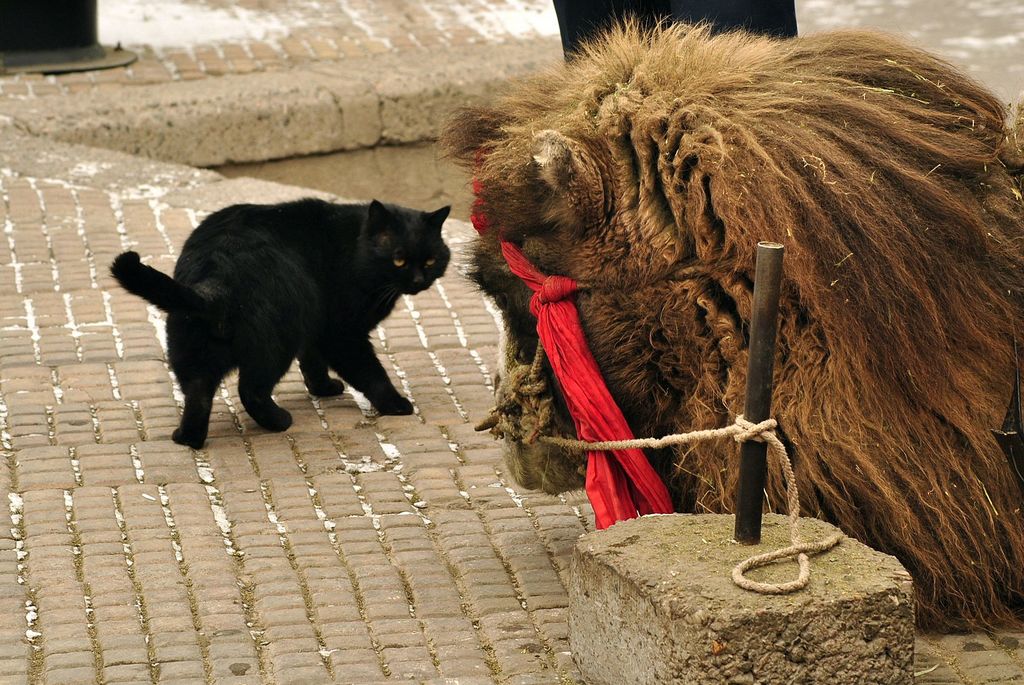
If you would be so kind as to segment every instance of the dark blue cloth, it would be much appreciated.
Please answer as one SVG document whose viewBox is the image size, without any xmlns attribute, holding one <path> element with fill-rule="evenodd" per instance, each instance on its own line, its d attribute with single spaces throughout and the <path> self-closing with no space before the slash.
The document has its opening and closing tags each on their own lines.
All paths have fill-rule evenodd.
<svg viewBox="0 0 1024 685">
<path fill-rule="evenodd" d="M 795 37 L 797 33 L 795 0 L 553 0 L 559 24 L 562 46 L 567 60 L 578 50 L 580 43 L 615 22 L 632 15 L 650 26 L 663 19 L 693 23 L 708 21 L 716 33 L 744 28 L 752 32 L 784 37 Z"/>
</svg>

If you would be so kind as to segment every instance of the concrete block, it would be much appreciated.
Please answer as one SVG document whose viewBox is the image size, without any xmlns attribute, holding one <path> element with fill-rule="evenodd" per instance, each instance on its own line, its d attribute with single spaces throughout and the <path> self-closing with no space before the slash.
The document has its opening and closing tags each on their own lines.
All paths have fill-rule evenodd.
<svg viewBox="0 0 1024 685">
<path fill-rule="evenodd" d="M 705 685 L 805 684 L 820 685 L 874 684 L 909 685 L 913 682 L 914 614 L 912 579 L 897 560 L 849 538 L 829 552 L 812 557 L 811 584 L 801 592 L 777 597 L 741 590 L 731 581 L 731 570 L 741 559 L 789 544 L 787 517 L 770 514 L 764 520 L 761 546 L 742 546 L 732 541 L 734 518 L 729 515 L 662 515 L 629 520 L 582 537 L 574 549 L 569 586 L 569 623 L 571 651 L 588 685 L 666 684 Z M 780 582 L 796 578 L 796 561 L 783 561 L 748 574 L 757 581 Z M 837 529 L 816 519 L 801 519 L 801 534 L 807 541 L 834 533 Z"/>
<path fill-rule="evenodd" d="M 340 109 L 343 121 L 343 134 L 341 144 L 338 149 L 349 150 L 372 147 L 379 143 L 382 135 L 381 108 L 380 98 L 371 85 L 363 81 L 348 81 L 341 83 L 332 83 L 328 86 Z"/>
</svg>

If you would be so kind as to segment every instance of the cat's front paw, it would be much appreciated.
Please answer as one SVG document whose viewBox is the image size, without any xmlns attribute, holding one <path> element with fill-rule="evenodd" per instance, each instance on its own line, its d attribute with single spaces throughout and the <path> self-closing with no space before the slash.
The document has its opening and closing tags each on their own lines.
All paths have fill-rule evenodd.
<svg viewBox="0 0 1024 685">
<path fill-rule="evenodd" d="M 189 434 L 179 427 L 171 434 L 172 441 L 178 444 L 190 447 L 197 450 L 202 448 L 205 442 L 206 436 L 204 435 L 201 436 Z"/>
<path fill-rule="evenodd" d="M 307 383 L 307 388 L 312 395 L 319 397 L 329 397 L 344 394 L 346 386 L 340 379 L 328 378 L 325 380 L 311 385 Z"/>
<path fill-rule="evenodd" d="M 378 412 L 383 415 L 409 415 L 414 413 L 414 409 L 412 403 L 406 398 L 400 395 L 396 395 L 383 401 L 373 403 Z"/>
</svg>

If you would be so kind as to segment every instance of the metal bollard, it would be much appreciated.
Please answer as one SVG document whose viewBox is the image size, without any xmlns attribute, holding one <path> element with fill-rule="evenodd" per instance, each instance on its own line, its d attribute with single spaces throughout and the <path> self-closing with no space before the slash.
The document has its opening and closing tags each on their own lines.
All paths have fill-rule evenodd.
<svg viewBox="0 0 1024 685">
<path fill-rule="evenodd" d="M 770 242 L 758 242 L 756 262 L 744 417 L 750 422 L 757 423 L 770 418 L 778 306 L 784 249 L 783 245 Z M 760 543 L 763 500 L 766 477 L 766 444 L 762 442 L 748 441 L 742 444 L 740 454 L 740 474 L 736 497 L 735 540 L 743 544 L 756 544 Z"/>
</svg>

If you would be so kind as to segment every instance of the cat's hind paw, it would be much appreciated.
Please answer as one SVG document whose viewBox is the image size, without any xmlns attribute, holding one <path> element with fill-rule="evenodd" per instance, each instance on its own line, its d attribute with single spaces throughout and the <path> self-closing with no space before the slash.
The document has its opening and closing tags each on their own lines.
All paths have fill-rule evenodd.
<svg viewBox="0 0 1024 685">
<path fill-rule="evenodd" d="M 411 402 L 406 398 L 398 395 L 380 403 L 374 403 L 374 406 L 381 415 L 410 415 L 414 413 L 414 408 Z"/>
</svg>

